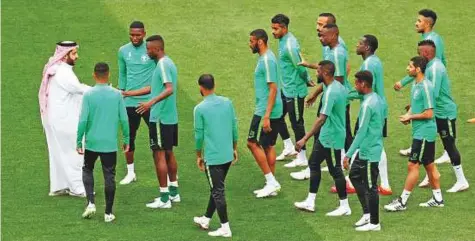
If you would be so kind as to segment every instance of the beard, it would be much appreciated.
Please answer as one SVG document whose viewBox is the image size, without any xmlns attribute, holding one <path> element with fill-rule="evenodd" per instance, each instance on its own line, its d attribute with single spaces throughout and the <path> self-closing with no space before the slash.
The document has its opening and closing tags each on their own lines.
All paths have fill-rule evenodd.
<svg viewBox="0 0 475 241">
<path fill-rule="evenodd" d="M 202 96 L 204 96 L 203 92 L 200 90 L 201 97 Z"/>
<path fill-rule="evenodd" d="M 254 46 L 250 49 L 252 49 L 252 53 L 254 54 L 259 52 L 260 49 L 259 48 L 257 45 Z"/>
<path fill-rule="evenodd" d="M 74 60 L 69 57 L 66 59 L 66 63 L 72 66 L 74 66 L 76 61 L 77 60 Z"/>
<path fill-rule="evenodd" d="M 157 56 L 153 54 L 146 54 L 151 58 L 149 59 L 156 60 L 157 60 Z"/>
<path fill-rule="evenodd" d="M 317 83 L 319 83 L 319 84 L 323 82 L 324 78 L 323 80 L 323 76 L 317 76 Z"/>
</svg>

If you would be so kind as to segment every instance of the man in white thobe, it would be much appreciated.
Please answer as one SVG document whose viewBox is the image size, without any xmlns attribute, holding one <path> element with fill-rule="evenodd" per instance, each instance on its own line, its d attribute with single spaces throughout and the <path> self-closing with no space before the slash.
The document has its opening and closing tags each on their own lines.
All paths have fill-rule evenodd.
<svg viewBox="0 0 475 241">
<path fill-rule="evenodd" d="M 85 192 L 82 177 L 83 156 L 79 155 L 76 151 L 76 135 L 80 112 L 83 93 L 91 87 L 80 83 L 77 77 L 73 71 L 73 67 L 78 57 L 77 50 L 79 46 L 75 42 L 67 41 L 57 43 L 55 54 L 50 58 L 43 71 L 43 77 L 39 93 L 39 99 L 41 114 L 41 118 L 46 136 L 49 154 L 50 172 L 50 196 L 54 196 L 68 194 L 72 196 L 85 197 Z"/>
</svg>

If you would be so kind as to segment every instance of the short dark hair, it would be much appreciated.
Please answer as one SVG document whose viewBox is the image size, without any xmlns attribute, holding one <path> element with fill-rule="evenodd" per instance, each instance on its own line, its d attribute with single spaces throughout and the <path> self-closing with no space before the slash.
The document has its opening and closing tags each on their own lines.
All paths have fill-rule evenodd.
<svg viewBox="0 0 475 241">
<path fill-rule="evenodd" d="M 317 64 L 320 66 L 323 68 L 324 68 L 333 76 L 335 72 L 335 67 L 334 63 L 328 60 L 324 60 L 322 61 L 321 61 Z"/>
<path fill-rule="evenodd" d="M 290 22 L 290 20 L 286 15 L 282 14 L 277 14 L 271 19 L 271 23 L 275 24 L 279 24 L 283 26 L 288 27 Z"/>
<path fill-rule="evenodd" d="M 360 71 L 355 74 L 355 77 L 358 82 L 363 82 L 367 84 L 367 85 L 371 87 L 373 82 L 373 77 L 371 72 L 367 70 L 362 70 L 364 71 Z"/>
<path fill-rule="evenodd" d="M 130 24 L 130 28 L 135 28 L 144 29 L 144 25 L 143 22 L 139 21 L 134 21 Z"/>
<path fill-rule="evenodd" d="M 418 46 L 430 46 L 434 48 L 435 51 L 436 47 L 435 43 L 431 40 L 427 39 L 429 40 L 423 40 L 418 43 Z"/>
<path fill-rule="evenodd" d="M 102 78 L 106 77 L 109 73 L 109 65 L 107 63 L 103 62 L 97 62 L 94 68 L 94 72 L 96 76 Z"/>
<path fill-rule="evenodd" d="M 322 13 L 318 16 L 321 17 L 327 17 L 328 19 L 328 23 L 336 24 L 336 18 L 332 13 L 324 12 L 326 13 Z"/>
<path fill-rule="evenodd" d="M 214 89 L 215 83 L 214 84 L 214 79 L 213 75 L 209 74 L 203 74 L 199 77 L 198 82 L 198 84 L 204 88 L 208 90 L 210 90 Z"/>
<path fill-rule="evenodd" d="M 432 19 L 432 23 L 431 26 L 433 27 L 435 24 L 437 19 L 437 15 L 433 10 L 429 9 L 423 9 L 419 11 L 418 14 L 424 16 L 424 17 Z"/>
<path fill-rule="evenodd" d="M 426 58 L 418 56 L 414 56 L 416 57 L 411 58 L 411 61 L 416 68 L 420 68 L 422 73 L 424 73 L 425 72 L 428 61 Z"/>
<path fill-rule="evenodd" d="M 164 41 L 162 37 L 163 36 L 157 35 L 153 35 L 149 37 L 146 40 L 146 42 L 149 42 L 158 41 L 160 45 L 164 50 L 165 45 Z"/>
<path fill-rule="evenodd" d="M 250 34 L 250 36 L 254 36 L 255 37 L 259 40 L 263 40 L 265 44 L 266 43 L 267 45 L 268 37 L 268 36 L 265 30 L 261 29 L 255 29 L 257 30 L 253 30 Z"/>
<path fill-rule="evenodd" d="M 332 29 L 337 29 L 338 31 L 338 26 L 337 25 L 333 23 L 329 23 L 329 24 L 324 25 L 323 28 Z"/>
<path fill-rule="evenodd" d="M 375 52 L 378 48 L 378 42 L 377 38 L 373 35 L 369 34 L 363 36 L 365 39 L 365 43 L 371 48 L 371 52 Z"/>
</svg>

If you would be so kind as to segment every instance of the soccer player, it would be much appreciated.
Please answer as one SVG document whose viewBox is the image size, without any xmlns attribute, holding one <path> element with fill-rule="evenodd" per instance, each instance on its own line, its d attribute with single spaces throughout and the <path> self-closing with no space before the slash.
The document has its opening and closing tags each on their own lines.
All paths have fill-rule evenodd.
<svg viewBox="0 0 475 241">
<path fill-rule="evenodd" d="M 282 14 L 278 14 L 271 19 L 272 35 L 279 40 L 279 66 L 282 76 L 282 80 L 283 84 L 282 91 L 283 113 L 281 121 L 281 127 L 279 132 L 284 142 L 284 149 L 281 155 L 277 156 L 277 160 L 283 160 L 287 156 L 296 151 L 291 141 L 285 120 L 285 116 L 288 114 L 292 128 L 295 134 L 295 139 L 299 140 L 305 135 L 304 120 L 304 110 L 305 98 L 308 94 L 307 83 L 311 81 L 305 67 L 297 65 L 301 62 L 300 53 L 300 47 L 298 42 L 294 35 L 287 29 L 290 22 L 289 18 Z M 305 145 L 293 161 L 283 165 L 289 168 L 308 165 Z M 297 102 L 297 110 L 294 103 Z"/>
<path fill-rule="evenodd" d="M 377 38 L 373 35 L 364 35 L 358 42 L 356 49 L 356 53 L 362 57 L 364 61 L 360 67 L 360 71 L 368 70 L 372 76 L 372 91 L 380 96 L 383 108 L 384 126 L 382 132 L 383 137 L 387 137 L 387 123 L 388 107 L 384 91 L 384 78 L 382 61 L 380 59 L 375 53 L 379 46 Z M 383 147 L 379 163 L 379 169 L 381 177 L 381 186 L 378 187 L 379 192 L 383 195 L 392 195 L 392 191 L 389 183 L 387 165 L 387 156 Z M 355 126 L 355 136 L 359 126 L 359 117 Z"/>
<path fill-rule="evenodd" d="M 368 70 L 361 70 L 355 74 L 355 90 L 364 97 L 361 103 L 358 118 L 358 130 L 356 133 L 355 138 L 344 159 L 344 165 L 345 169 L 349 169 L 349 159 L 357 152 L 356 156 L 351 165 L 350 175 L 350 179 L 356 189 L 357 195 L 363 210 L 363 215 L 361 219 L 355 223 L 356 231 L 379 231 L 381 228 L 379 222 L 379 201 L 377 181 L 379 173 L 378 163 L 382 157 L 383 147 L 383 129 L 385 124 L 386 101 L 377 93 L 373 91 L 374 83 L 373 74 Z M 371 186 L 369 188 L 368 178 L 368 166 L 370 166 Z M 372 39 L 370 36 L 366 38 Z"/>
<path fill-rule="evenodd" d="M 210 196 L 207 209 L 204 216 L 198 217 L 194 217 L 194 222 L 203 229 L 207 230 L 214 212 L 217 210 L 221 224 L 221 228 L 209 233 L 210 236 L 232 237 L 232 233 L 229 225 L 227 213 L 227 206 L 225 196 L 225 179 L 231 164 L 237 161 L 237 144 L 238 136 L 237 119 L 232 102 L 228 98 L 216 95 L 214 91 L 215 84 L 213 75 L 208 74 L 204 74 L 199 77 L 198 83 L 200 87 L 200 93 L 205 99 L 194 108 L 194 130 L 196 146 L 197 164 L 201 171 L 205 171 L 210 187 Z M 204 148 L 204 155 L 201 154 Z"/>
<path fill-rule="evenodd" d="M 440 175 L 435 164 L 433 163 L 435 150 L 435 141 L 437 130 L 436 123 L 434 117 L 434 88 L 432 84 L 424 75 L 427 64 L 427 59 L 423 57 L 418 56 L 412 58 L 409 63 L 407 69 L 408 74 L 415 78 L 415 83 L 412 87 L 410 108 L 406 114 L 399 117 L 399 120 L 406 125 L 412 122 L 412 129 L 413 143 L 411 148 L 412 152 L 409 158 L 408 169 L 408 174 L 406 178 L 404 189 L 401 196 L 384 206 L 385 210 L 390 211 L 401 211 L 406 210 L 407 201 L 416 183 L 419 176 L 419 170 L 420 164 L 423 164 L 426 170 L 432 190 L 433 195 L 428 202 L 418 204 L 422 207 L 443 207 L 444 203 L 440 188 L 439 177 Z"/>
<path fill-rule="evenodd" d="M 415 23 L 416 31 L 421 34 L 421 40 L 431 40 L 435 43 L 436 47 L 436 57 L 442 61 L 443 65 L 447 66 L 444 50 L 445 50 L 444 42 L 440 35 L 436 33 L 433 29 L 437 19 L 437 14 L 433 10 L 427 9 L 423 9 L 418 12 L 418 17 Z M 407 76 L 395 84 L 394 89 L 399 90 L 403 87 L 414 80 L 411 77 Z M 445 150 L 441 157 L 437 158 L 435 161 L 436 164 L 445 163 L 450 163 L 450 158 L 447 151 Z M 400 150 L 400 155 L 408 156 L 411 152 L 410 148 Z"/>
<path fill-rule="evenodd" d="M 279 71 L 276 58 L 273 52 L 269 49 L 267 44 L 268 36 L 264 29 L 256 29 L 250 33 L 249 46 L 253 54 L 259 54 L 259 58 L 255 69 L 254 78 L 255 97 L 256 103 L 254 115 L 251 122 L 248 138 L 247 145 L 264 175 L 266 180 L 266 185 L 261 189 L 253 191 L 257 198 L 261 198 L 271 196 L 275 196 L 281 187 L 274 175 L 275 171 L 275 167 L 276 155 L 274 147 L 280 127 L 280 118 L 282 117 L 283 109 L 279 85 L 280 80 Z M 263 123 L 260 133 L 259 140 L 257 140 L 261 119 Z"/>
<path fill-rule="evenodd" d="M 130 136 L 130 147 L 129 151 L 125 153 L 127 164 L 127 175 L 119 183 L 123 185 L 128 184 L 136 180 L 136 176 L 134 168 L 134 156 L 136 135 L 142 118 L 144 120 L 149 130 L 149 138 L 152 139 L 152 134 L 150 131 L 149 122 L 150 114 L 148 110 L 142 114 L 136 112 L 139 103 L 148 101 L 150 97 L 150 83 L 152 75 L 156 65 L 154 61 L 147 55 L 146 44 L 143 39 L 146 35 L 143 22 L 135 21 L 130 24 L 129 32 L 130 42 L 120 47 L 118 55 L 119 77 L 119 84 L 118 88 L 121 90 L 124 97 L 129 122 Z"/>
<path fill-rule="evenodd" d="M 153 151 L 153 155 L 156 168 L 156 172 L 160 187 L 160 196 L 146 206 L 150 208 L 171 208 L 171 202 L 180 202 L 181 200 L 178 190 L 177 173 L 177 162 L 172 148 L 178 146 L 178 117 L 176 100 L 177 98 L 177 69 L 173 61 L 165 54 L 165 44 L 163 38 L 159 35 L 153 35 L 146 39 L 147 45 L 147 54 L 157 62 L 151 81 L 151 97 L 150 101 L 144 103 L 140 103 L 137 112 L 142 114 L 151 109 L 150 114 L 150 125 L 153 136 L 150 145 Z M 169 176 L 169 184 L 166 177 Z"/>
<path fill-rule="evenodd" d="M 77 129 L 77 151 L 80 155 L 84 155 L 83 178 L 84 187 L 85 186 L 88 204 L 83 214 L 83 218 L 91 218 L 96 212 L 94 193 L 94 178 L 93 171 L 96 159 L 100 156 L 104 177 L 105 185 L 104 185 L 106 205 L 104 218 L 105 222 L 111 222 L 116 218 L 112 212 L 116 187 L 115 184 L 115 170 L 117 159 L 117 145 L 118 127 L 120 122 L 124 142 L 123 149 L 126 153 L 129 149 L 129 132 L 128 119 L 125 105 L 121 93 L 108 85 L 109 75 L 109 66 L 105 63 L 100 62 L 95 65 L 93 76 L 97 84 L 94 87 L 84 94 L 79 122 Z M 82 146 L 82 140 L 85 135 L 85 147 Z"/>
<path fill-rule="evenodd" d="M 320 130 L 320 134 L 318 138 L 314 138 L 313 150 L 309 160 L 310 171 L 311 169 L 309 192 L 306 200 L 299 202 L 295 202 L 294 206 L 302 210 L 315 212 L 315 200 L 321 180 L 321 172 L 320 165 L 325 159 L 330 173 L 334 179 L 340 201 L 340 206 L 335 210 L 326 214 L 328 216 L 336 216 L 351 215 L 351 210 L 349 206 L 345 184 L 346 183 L 341 164 L 341 151 L 344 147 L 345 137 L 345 116 L 347 96 L 347 89 L 340 82 L 335 80 L 334 72 L 336 68 L 332 61 L 325 60 L 318 63 L 317 74 L 318 82 L 325 84 L 326 88 L 323 98 L 322 108 L 319 116 L 314 123 L 311 130 L 300 140 L 296 144 L 297 151 L 303 147 L 310 138 Z M 332 150 L 336 160 L 334 164 L 332 160 Z"/>
</svg>

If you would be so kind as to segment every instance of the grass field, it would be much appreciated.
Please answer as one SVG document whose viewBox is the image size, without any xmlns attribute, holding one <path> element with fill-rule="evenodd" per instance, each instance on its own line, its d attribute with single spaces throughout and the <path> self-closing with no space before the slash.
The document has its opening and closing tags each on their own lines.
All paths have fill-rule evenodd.
<svg viewBox="0 0 475 241">
<path fill-rule="evenodd" d="M 321 47 L 316 37 L 315 20 L 319 12 L 329 11 L 336 14 L 340 31 L 350 50 L 350 62 L 354 73 L 363 60 L 354 53 L 357 38 L 370 32 L 379 38 L 380 46 L 378 54 L 384 62 L 386 94 L 390 105 L 389 136 L 385 142 L 389 163 L 390 181 L 395 194 L 399 195 L 405 178 L 407 161 L 397 153 L 400 148 L 409 146 L 410 128 L 399 124 L 397 120 L 409 98 L 409 91 L 393 92 L 392 84 L 404 76 L 408 59 L 416 54 L 415 44 L 420 39 L 413 29 L 418 9 L 430 7 L 440 15 L 435 29 L 444 37 L 453 92 L 458 106 L 458 142 L 467 179 L 474 185 L 475 125 L 465 124 L 465 120 L 475 116 L 474 104 L 475 94 L 471 88 L 467 88 L 475 74 L 472 46 L 475 38 L 471 16 L 475 9 L 475 2 L 458 0 L 404 1 L 367 0 L 323 1 L 204 1 L 139 0 L 77 1 L 44 0 L 32 1 L 4 1 L 1 8 L 2 18 L 2 112 L 2 169 L 1 176 L 2 240 L 209 240 L 208 236 L 193 225 L 192 217 L 203 213 L 208 199 L 207 183 L 203 173 L 196 168 L 192 130 L 193 107 L 202 99 L 195 84 L 198 76 L 205 72 L 213 73 L 217 81 L 217 93 L 230 97 L 235 104 L 240 123 L 239 164 L 231 169 L 227 182 L 227 193 L 230 221 L 235 240 L 475 240 L 474 187 L 465 193 L 449 194 L 444 193 L 456 180 L 450 165 L 439 166 L 446 207 L 439 209 L 424 209 L 417 207 L 419 202 L 426 201 L 430 194 L 428 190 L 415 189 L 405 213 L 381 213 L 382 232 L 376 233 L 356 233 L 351 226 L 362 215 L 356 196 L 349 196 L 353 213 L 350 217 L 328 218 L 323 215 L 337 206 L 337 196 L 328 192 L 332 178 L 324 173 L 315 214 L 299 212 L 293 208 L 293 203 L 306 197 L 308 182 L 292 181 L 282 162 L 278 163 L 277 177 L 284 188 L 278 197 L 257 201 L 251 192 L 263 185 L 264 179 L 245 145 L 245 139 L 253 110 L 253 74 L 257 57 L 252 55 L 247 45 L 250 30 L 264 27 L 270 35 L 270 18 L 277 13 L 286 13 L 291 19 L 290 29 L 298 39 L 308 60 L 316 61 L 321 58 Z M 76 197 L 48 197 L 49 186 L 47 149 L 39 115 L 37 93 L 44 64 L 54 50 L 54 43 L 61 40 L 76 40 L 80 43 L 79 60 L 74 71 L 84 83 L 93 84 L 91 74 L 94 63 L 106 60 L 112 67 L 112 83 L 117 84 L 117 49 L 128 41 L 128 25 L 135 19 L 144 21 L 148 35 L 158 33 L 165 37 L 167 54 L 176 62 L 179 73 L 179 110 L 180 146 L 175 150 L 178 161 L 182 202 L 170 210 L 149 210 L 144 205 L 158 195 L 157 185 L 144 127 L 139 132 L 136 155 L 136 171 L 139 181 L 129 186 L 118 186 L 114 208 L 117 219 L 114 224 L 105 224 L 101 214 L 92 220 L 80 219 L 85 201 Z M 98 212 L 104 210 L 102 174 L 96 169 L 96 184 Z M 123 177 L 126 170 L 124 156 L 119 156 L 117 181 Z M 316 110 L 312 108 L 305 113 L 307 129 L 313 121 Z M 352 105 L 354 121 L 358 108 L 358 102 Z M 278 42 L 270 38 L 270 45 L 275 51 Z M 381 197 L 381 204 L 385 204 L 394 197 Z M 216 215 L 211 228 L 219 227 Z M 443 152 L 438 142 L 437 156 Z M 280 140 L 276 150 L 281 150 Z"/>
</svg>

